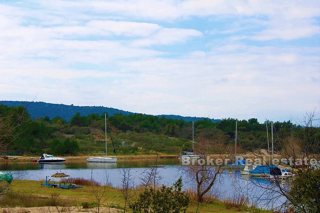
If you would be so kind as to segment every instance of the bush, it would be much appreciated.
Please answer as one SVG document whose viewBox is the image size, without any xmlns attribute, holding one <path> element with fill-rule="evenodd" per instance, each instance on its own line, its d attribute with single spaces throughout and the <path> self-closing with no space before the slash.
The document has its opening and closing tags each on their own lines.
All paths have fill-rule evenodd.
<svg viewBox="0 0 320 213">
<path fill-rule="evenodd" d="M 182 192 L 182 182 L 181 177 L 173 186 L 169 187 L 163 186 L 159 189 L 154 189 L 149 187 L 145 188 L 145 191 L 140 194 L 138 200 L 129 206 L 134 212 L 155 213 L 161 212 L 172 213 L 186 212 L 190 200 L 188 196 L 185 192 Z"/>
<path fill-rule="evenodd" d="M 93 208 L 97 207 L 97 204 L 93 202 L 94 203 L 90 202 L 84 202 L 81 204 L 83 209 L 86 209 Z"/>
<path fill-rule="evenodd" d="M 299 172 L 294 180 L 292 184 L 292 187 L 290 193 L 290 198 L 291 202 L 294 207 L 296 212 L 301 212 L 316 213 L 320 212 L 320 170 L 306 170 L 308 171 Z"/>
</svg>

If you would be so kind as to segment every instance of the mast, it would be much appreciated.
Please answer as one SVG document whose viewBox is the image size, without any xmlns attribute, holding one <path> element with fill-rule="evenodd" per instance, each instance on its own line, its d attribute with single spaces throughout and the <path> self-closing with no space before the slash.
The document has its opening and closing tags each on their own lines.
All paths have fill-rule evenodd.
<svg viewBox="0 0 320 213">
<path fill-rule="evenodd" d="M 192 121 L 192 152 L 194 152 L 194 146 L 195 142 L 194 137 L 195 136 L 194 131 L 194 121 Z"/>
<path fill-rule="evenodd" d="M 271 122 L 271 150 L 272 152 L 271 157 L 272 161 L 273 161 L 274 149 L 274 142 L 273 127 L 273 122 Z"/>
<path fill-rule="evenodd" d="M 270 165 L 270 147 L 269 140 L 268 125 L 268 121 L 266 121 L 266 126 L 267 140 L 267 148 L 268 148 L 267 150 L 269 162 Z"/>
<path fill-rule="evenodd" d="M 237 133 L 238 135 L 237 128 L 237 121 L 236 119 L 235 133 L 235 158 L 237 154 L 237 136 L 238 138 Z"/>
<path fill-rule="evenodd" d="M 106 112 L 105 114 L 105 130 L 104 128 L 105 134 L 105 145 L 106 157 L 107 155 L 107 125 L 106 116 Z"/>
</svg>

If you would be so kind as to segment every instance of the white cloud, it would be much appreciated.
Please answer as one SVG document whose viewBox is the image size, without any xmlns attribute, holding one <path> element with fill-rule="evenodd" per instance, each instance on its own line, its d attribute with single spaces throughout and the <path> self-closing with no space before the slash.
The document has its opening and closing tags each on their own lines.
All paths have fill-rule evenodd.
<svg viewBox="0 0 320 213">
<path fill-rule="evenodd" d="M 216 117 L 233 117 L 246 118 L 256 116 L 260 118 L 286 119 L 313 108 L 320 103 L 319 87 L 320 72 L 319 47 L 288 46 L 277 44 L 266 45 L 262 42 L 275 39 L 285 40 L 306 39 L 319 34 L 319 25 L 315 20 L 319 15 L 319 1 L 263 1 L 247 0 L 231 1 L 213 0 L 181 1 L 175 0 L 155 1 L 149 0 L 121 1 L 39 1 L 33 0 L 33 7 L 22 1 L 11 6 L 0 5 L 0 46 L 2 50 L 0 58 L 0 99 L 23 99 L 85 105 L 105 105 L 133 111 L 155 114 L 169 113 Z M 264 44 L 255 47 L 252 39 Z"/>
<path fill-rule="evenodd" d="M 188 29 L 167 28 L 160 30 L 152 35 L 146 38 L 139 39 L 133 42 L 134 47 L 135 46 L 142 46 L 161 45 L 165 45 L 179 43 L 183 42 L 189 39 L 194 37 L 198 37 L 202 36 L 202 33 L 196 30 Z"/>
</svg>

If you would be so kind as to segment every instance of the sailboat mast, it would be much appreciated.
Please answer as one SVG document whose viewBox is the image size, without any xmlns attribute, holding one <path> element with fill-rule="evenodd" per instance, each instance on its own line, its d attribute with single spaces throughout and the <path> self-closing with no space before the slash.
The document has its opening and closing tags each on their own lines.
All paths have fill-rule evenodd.
<svg viewBox="0 0 320 213">
<path fill-rule="evenodd" d="M 272 152 L 271 157 L 272 161 L 273 161 L 274 149 L 274 142 L 273 127 L 273 122 L 271 122 L 271 150 Z"/>
<path fill-rule="evenodd" d="M 237 154 L 237 136 L 238 138 L 237 133 L 238 135 L 237 130 L 237 122 L 236 120 L 235 133 L 235 158 Z"/>
<path fill-rule="evenodd" d="M 105 131 L 104 129 L 105 133 L 105 146 L 106 156 L 107 154 L 107 125 L 106 116 L 106 112 L 105 114 Z"/>
<path fill-rule="evenodd" d="M 194 121 L 192 121 L 192 152 L 194 152 L 194 143 L 195 145 L 194 136 L 195 136 L 194 133 Z"/>
<path fill-rule="evenodd" d="M 269 140 L 268 125 L 268 121 L 266 121 L 266 126 L 267 140 L 267 150 L 269 163 L 270 165 L 270 147 Z"/>
</svg>

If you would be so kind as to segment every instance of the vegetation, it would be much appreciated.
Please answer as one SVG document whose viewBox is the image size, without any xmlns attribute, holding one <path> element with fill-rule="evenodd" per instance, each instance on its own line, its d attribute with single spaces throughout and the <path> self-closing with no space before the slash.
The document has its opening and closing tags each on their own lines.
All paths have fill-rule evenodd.
<svg viewBox="0 0 320 213">
<path fill-rule="evenodd" d="M 87 186 L 74 190 L 68 190 L 52 188 L 41 187 L 41 183 L 37 181 L 15 180 L 12 184 L 9 192 L 2 196 L 0 196 L 0 207 L 21 207 L 58 206 L 66 208 L 72 206 L 86 208 L 96 208 L 97 206 L 95 195 L 92 191 L 92 186 Z M 213 200 L 202 205 L 199 212 L 212 213 L 253 212 L 270 212 L 256 209 L 251 212 L 251 208 L 246 207 L 240 208 L 227 205 L 220 201 L 217 200 Z M 106 208 L 115 208 L 119 210 L 123 210 L 124 199 L 120 189 L 113 188 L 109 186 L 96 186 L 99 187 L 105 187 L 105 192 L 103 202 L 101 206 L 108 212 Z M 195 212 L 197 207 L 196 202 L 192 199 L 190 199 L 189 206 L 186 212 Z M 138 200 L 141 193 L 144 191 L 136 187 L 132 193 L 134 195 L 133 200 Z M 80 208 L 77 212 L 81 212 Z M 69 211 L 63 211 L 68 213 Z M 63 212 L 61 209 L 60 212 Z"/>
<path fill-rule="evenodd" d="M 187 210 L 190 200 L 188 196 L 185 192 L 182 192 L 182 180 L 181 178 L 171 187 L 162 186 L 160 189 L 155 189 L 151 187 L 146 187 L 144 191 L 140 194 L 138 200 L 129 206 L 133 209 L 133 212 L 156 213 L 159 212 L 175 213 L 184 212 Z"/>
<path fill-rule="evenodd" d="M 31 119 L 25 108 L 21 107 L 9 107 L 0 105 L 0 142 L 2 154 L 39 154 L 43 152 L 53 153 L 63 155 L 86 154 L 100 154 L 104 152 L 104 116 L 101 114 L 91 114 L 86 116 L 82 116 L 78 112 L 68 121 L 58 117 L 53 118 L 45 117 L 37 119 Z M 109 152 L 115 154 L 153 154 L 158 153 L 173 154 L 177 154 L 184 150 L 190 150 L 192 146 L 192 126 L 191 122 L 178 119 L 169 119 L 165 117 L 140 114 L 114 114 L 108 117 L 108 134 Z M 295 125 L 289 122 L 274 122 L 275 142 L 275 151 L 280 151 L 286 149 L 288 141 L 298 141 L 300 147 L 309 147 L 304 151 L 320 153 L 320 128 L 310 127 L 307 128 Z M 223 148 L 218 152 L 232 152 L 234 140 L 235 119 L 224 119 L 218 122 L 207 119 L 203 119 L 195 121 L 195 129 L 196 141 L 205 140 L 214 141 L 214 144 L 208 144 L 209 149 L 214 146 Z M 267 148 L 266 125 L 258 122 L 257 119 L 239 120 L 238 125 L 239 151 L 253 151 L 258 149 Z"/>
<path fill-rule="evenodd" d="M 288 198 L 290 199 L 290 201 L 294 207 L 296 212 L 304 212 L 313 213 L 320 212 L 320 181 L 319 183 L 320 177 L 320 170 L 305 170 L 307 171 L 300 172 L 294 180 L 292 184 L 292 189 L 290 190 Z"/>
</svg>

